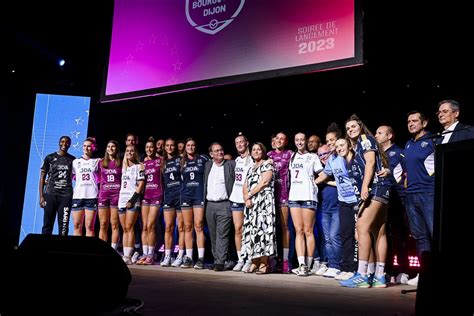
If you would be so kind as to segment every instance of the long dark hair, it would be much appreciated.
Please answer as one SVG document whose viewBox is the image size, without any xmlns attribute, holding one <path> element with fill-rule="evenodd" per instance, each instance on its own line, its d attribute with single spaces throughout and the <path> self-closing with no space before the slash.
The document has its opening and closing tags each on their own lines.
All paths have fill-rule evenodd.
<svg viewBox="0 0 474 316">
<path fill-rule="evenodd" d="M 157 152 L 155 144 L 155 141 L 153 136 L 150 136 L 145 143 L 145 150 L 146 148 L 146 144 L 148 143 L 152 143 L 153 145 L 153 153 L 151 159 L 155 159 L 156 157 Z"/>
<path fill-rule="evenodd" d="M 193 141 L 195 144 L 196 146 L 197 142 L 191 136 L 184 141 L 185 146 L 184 149 L 183 157 L 182 155 L 180 162 L 181 170 L 184 168 L 188 160 L 188 156 L 186 150 L 186 146 L 188 142 Z M 197 158 L 199 155 L 198 151 L 196 149 L 194 155 Z"/>
<path fill-rule="evenodd" d="M 362 132 L 359 136 L 359 139 L 363 133 L 364 134 L 371 136 L 374 140 L 375 138 L 374 136 L 367 127 L 362 121 L 356 114 L 352 114 L 346 121 L 345 123 L 347 124 L 347 122 L 352 121 L 356 121 L 357 123 L 360 127 Z M 387 168 L 389 164 L 388 159 L 385 152 L 381 146 L 378 142 L 376 142 L 379 154 L 380 154 L 383 168 Z M 346 137 L 351 143 L 351 141 L 348 137 L 346 132 Z"/>
<path fill-rule="evenodd" d="M 173 141 L 175 145 L 175 148 L 173 153 L 171 154 L 172 158 L 168 158 L 168 154 L 166 151 L 166 149 L 164 149 L 164 153 L 163 162 L 161 166 L 161 171 L 163 174 L 167 161 L 174 158 L 177 156 L 177 151 L 176 140 L 172 138 L 167 138 L 165 141 L 165 143 L 164 147 L 166 147 L 166 142 L 171 141 Z"/>
<path fill-rule="evenodd" d="M 115 166 L 118 167 L 122 166 L 121 165 L 121 160 L 119 156 L 119 145 L 118 141 L 114 140 L 109 140 L 107 144 L 107 145 L 111 143 L 115 145 L 116 147 L 116 153 L 114 158 L 113 156 L 113 161 L 115 162 Z M 112 160 L 110 159 L 106 148 L 104 157 L 102 161 L 102 167 L 106 169 L 108 169 L 109 163 Z"/>
</svg>

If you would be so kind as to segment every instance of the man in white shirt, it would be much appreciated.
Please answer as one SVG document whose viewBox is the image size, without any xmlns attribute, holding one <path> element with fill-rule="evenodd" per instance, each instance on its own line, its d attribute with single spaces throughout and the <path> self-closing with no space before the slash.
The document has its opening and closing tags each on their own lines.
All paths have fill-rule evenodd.
<svg viewBox="0 0 474 316">
<path fill-rule="evenodd" d="M 204 198 L 206 202 L 206 218 L 210 236 L 214 261 L 214 271 L 223 271 L 225 262 L 228 256 L 228 252 L 230 233 L 232 221 L 232 216 L 229 198 L 231 194 L 234 182 L 235 172 L 235 161 L 231 160 L 225 160 L 223 146 L 219 143 L 215 142 L 210 145 L 209 149 L 209 153 L 212 159 L 206 163 L 204 173 Z"/>
<path fill-rule="evenodd" d="M 474 138 L 474 129 L 472 126 L 461 124 L 459 121 L 460 109 L 460 105 L 457 101 L 453 100 L 444 100 L 438 103 L 438 110 L 436 114 L 440 123 L 445 130 L 441 133 L 443 137 L 438 142 L 442 144 L 455 142 Z"/>
</svg>

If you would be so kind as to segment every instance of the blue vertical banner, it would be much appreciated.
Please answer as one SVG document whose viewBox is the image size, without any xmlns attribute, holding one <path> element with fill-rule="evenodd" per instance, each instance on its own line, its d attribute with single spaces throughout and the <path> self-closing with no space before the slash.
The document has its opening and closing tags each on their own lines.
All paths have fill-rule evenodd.
<svg viewBox="0 0 474 316">
<path fill-rule="evenodd" d="M 82 142 L 87 136 L 88 123 L 89 119 L 90 97 L 70 96 L 42 94 L 37 94 L 30 147 L 27 178 L 25 192 L 20 235 L 19 238 L 19 243 L 30 233 L 41 233 L 42 229 L 44 211 L 39 205 L 39 188 L 40 168 L 45 157 L 49 154 L 59 150 L 59 138 L 64 135 L 71 137 L 71 146 L 68 153 L 79 158 L 82 154 Z M 68 231 L 73 232 L 73 227 L 72 220 L 69 221 L 70 230 Z M 53 233 L 56 234 L 58 229 L 56 221 Z"/>
</svg>

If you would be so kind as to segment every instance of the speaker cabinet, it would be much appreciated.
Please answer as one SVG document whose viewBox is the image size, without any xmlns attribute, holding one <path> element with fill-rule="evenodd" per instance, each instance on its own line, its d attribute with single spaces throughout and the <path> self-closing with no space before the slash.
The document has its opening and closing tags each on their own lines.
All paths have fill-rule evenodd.
<svg viewBox="0 0 474 316">
<path fill-rule="evenodd" d="M 31 234 L 26 237 L 12 257 L 7 286 L 9 295 L 7 305 L 9 311 L 19 315 L 24 311 L 43 311 L 48 313 L 68 315 L 87 312 L 92 313 L 111 310 L 125 300 L 131 279 L 131 275 L 129 270 L 118 253 L 105 242 L 95 237 L 84 237 Z"/>
</svg>

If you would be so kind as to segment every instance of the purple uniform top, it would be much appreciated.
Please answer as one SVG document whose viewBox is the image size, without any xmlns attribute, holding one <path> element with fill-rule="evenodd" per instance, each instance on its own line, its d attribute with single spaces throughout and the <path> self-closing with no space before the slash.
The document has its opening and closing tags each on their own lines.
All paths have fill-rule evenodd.
<svg viewBox="0 0 474 316">
<path fill-rule="evenodd" d="M 161 170 L 162 158 L 158 156 L 156 159 L 144 161 L 143 163 L 146 170 L 144 170 L 146 182 L 145 186 L 144 199 L 157 199 L 162 200 L 163 194 L 163 186 L 161 174 Z"/>
<path fill-rule="evenodd" d="M 115 194 L 119 194 L 120 190 L 121 182 L 122 170 L 122 166 L 116 167 L 115 161 L 109 161 L 107 169 L 102 166 L 102 159 L 99 163 L 100 171 L 100 183 L 99 198 L 103 198 Z"/>
<path fill-rule="evenodd" d="M 273 150 L 268 153 L 268 157 L 274 161 L 274 165 L 276 170 L 274 192 L 275 190 L 275 201 L 279 204 L 287 204 L 289 196 L 289 166 L 291 158 L 293 152 L 290 150 L 285 150 L 278 152 L 275 150 Z"/>
</svg>

